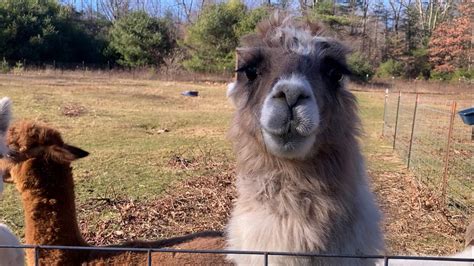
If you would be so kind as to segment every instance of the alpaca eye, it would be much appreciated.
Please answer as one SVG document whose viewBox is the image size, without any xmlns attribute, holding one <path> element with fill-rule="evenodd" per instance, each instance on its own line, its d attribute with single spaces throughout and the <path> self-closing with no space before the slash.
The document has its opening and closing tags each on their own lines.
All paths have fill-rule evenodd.
<svg viewBox="0 0 474 266">
<path fill-rule="evenodd" d="M 255 80 L 256 79 L 258 75 L 257 70 L 255 67 L 249 67 L 244 70 L 244 71 L 248 80 L 251 81 Z"/>
<path fill-rule="evenodd" d="M 246 77 L 249 81 L 254 81 L 258 76 L 259 75 L 256 67 L 254 66 L 245 66 L 236 70 L 236 72 L 243 73 L 241 72 L 245 73 Z"/>
<path fill-rule="evenodd" d="M 335 69 L 331 69 L 330 71 L 329 69 L 328 75 L 329 79 L 334 82 L 340 82 L 342 80 L 343 76 L 341 72 Z"/>
</svg>

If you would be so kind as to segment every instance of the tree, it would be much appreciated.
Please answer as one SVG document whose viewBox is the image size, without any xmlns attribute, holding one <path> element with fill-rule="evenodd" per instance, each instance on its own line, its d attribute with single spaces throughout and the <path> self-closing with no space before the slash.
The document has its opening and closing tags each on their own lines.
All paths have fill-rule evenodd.
<svg viewBox="0 0 474 266">
<path fill-rule="evenodd" d="M 110 47 L 116 51 L 120 56 L 118 63 L 125 66 L 136 67 L 150 65 L 159 65 L 163 63 L 165 58 L 172 50 L 176 45 L 176 35 L 171 24 L 168 20 L 153 18 L 149 16 L 146 12 L 140 11 L 134 11 L 116 21 L 111 30 L 110 35 Z"/>
<path fill-rule="evenodd" d="M 95 32 L 90 31 L 81 14 L 69 6 L 64 6 L 53 0 L 4 0 L 0 2 L 0 58 L 4 57 L 8 60 L 15 61 L 25 60 L 39 62 L 52 61 L 54 60 L 62 62 L 79 62 L 83 61 L 92 62 L 98 62 L 103 59 L 102 50 L 105 46 L 104 41 L 96 37 Z"/>
<path fill-rule="evenodd" d="M 331 29 L 339 33 L 345 26 L 351 26 L 351 21 L 346 14 L 340 15 L 336 13 L 337 7 L 336 3 L 332 0 L 323 0 L 316 3 L 311 10 L 306 12 L 311 19 L 315 19 L 322 22 L 326 25 Z"/>
<path fill-rule="evenodd" d="M 426 1 L 422 0 L 415 0 L 416 5 L 419 15 L 420 21 L 419 19 L 421 29 L 422 29 L 425 36 L 431 36 L 432 32 L 440 22 L 441 23 L 446 19 L 447 19 L 453 6 L 454 0 L 430 0 Z"/>
<path fill-rule="evenodd" d="M 351 70 L 352 74 L 352 78 L 356 81 L 363 82 L 367 82 L 373 77 L 374 73 L 374 71 L 372 67 L 368 62 L 367 58 L 362 54 L 358 52 L 351 54 L 348 59 L 348 65 Z"/>
<path fill-rule="evenodd" d="M 471 60 L 470 55 L 472 54 L 471 31 L 472 30 L 471 26 L 470 17 L 474 11 L 474 7 L 472 3 L 467 2 L 459 5 L 459 16 L 451 21 L 446 21 L 438 25 L 438 26 L 433 32 L 432 37 L 429 43 L 429 60 L 434 67 L 434 71 L 447 73 L 452 72 L 457 68 L 471 68 Z"/>
<path fill-rule="evenodd" d="M 112 21 L 117 20 L 125 16 L 129 13 L 131 4 L 131 0 L 98 0 L 102 12 L 108 19 Z"/>
<path fill-rule="evenodd" d="M 184 45 L 189 48 L 191 59 L 184 61 L 184 66 L 188 69 L 195 71 L 208 72 L 219 72 L 232 70 L 234 68 L 235 54 L 235 50 L 242 35 L 254 30 L 255 26 L 262 17 L 266 16 L 268 11 L 263 7 L 251 11 L 247 10 L 246 6 L 239 1 L 234 0 L 227 3 L 220 3 L 206 6 L 195 23 L 188 28 L 186 37 L 184 41 Z"/>
</svg>

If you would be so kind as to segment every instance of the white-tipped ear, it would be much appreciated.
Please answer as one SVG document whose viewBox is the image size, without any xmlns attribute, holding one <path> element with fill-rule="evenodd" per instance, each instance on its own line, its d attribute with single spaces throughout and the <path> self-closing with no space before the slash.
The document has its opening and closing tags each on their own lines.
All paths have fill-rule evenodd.
<svg viewBox="0 0 474 266">
<path fill-rule="evenodd" d="M 234 95 L 233 95 L 235 91 L 236 83 L 237 82 L 232 82 L 227 85 L 227 90 L 226 95 L 227 97 L 234 106 L 236 105 L 234 98 Z"/>
<path fill-rule="evenodd" d="M 11 118 L 11 102 L 10 98 L 6 97 L 3 97 L 0 101 L 0 135 L 5 135 L 6 132 L 8 128 Z"/>
</svg>

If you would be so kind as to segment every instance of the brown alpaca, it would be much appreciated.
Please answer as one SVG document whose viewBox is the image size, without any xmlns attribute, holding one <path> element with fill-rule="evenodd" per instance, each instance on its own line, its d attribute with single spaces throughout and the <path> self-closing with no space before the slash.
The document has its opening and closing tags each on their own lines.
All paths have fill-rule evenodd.
<svg viewBox="0 0 474 266">
<path fill-rule="evenodd" d="M 233 140 L 237 161 L 237 189 L 238 193 L 227 229 L 227 247 L 232 250 L 252 250 L 357 255 L 366 254 L 376 255 L 383 251 L 383 238 L 379 229 L 380 213 L 369 188 L 363 158 L 359 147 L 360 123 L 355 96 L 345 88 L 344 77 L 350 73 L 345 60 L 348 49 L 334 39 L 322 36 L 320 27 L 277 13 L 273 17 L 260 23 L 256 33 L 244 37 L 238 50 L 238 65 L 236 81 L 228 86 L 228 95 L 237 109 L 228 136 Z M 356 265 L 375 264 L 374 260 L 340 259 L 311 259 L 299 257 L 270 256 L 269 263 L 287 265 Z M 263 258 L 258 256 L 232 255 L 229 259 L 238 264 L 263 264 Z"/>
<path fill-rule="evenodd" d="M 59 132 L 47 126 L 31 122 L 21 121 L 11 126 L 7 135 L 8 156 L 0 161 L 0 170 L 6 171 L 5 180 L 14 182 L 21 195 L 25 216 L 25 236 L 26 244 L 42 245 L 89 246 L 82 237 L 77 224 L 73 178 L 70 163 L 77 159 L 87 156 L 87 152 L 79 148 L 64 143 Z M 40 265 L 80 265 L 113 264 L 132 265 L 143 264 L 147 262 L 147 253 L 56 250 L 44 250 L 40 251 Z M 135 241 L 121 244 L 114 247 L 158 248 L 197 249 L 223 249 L 224 242 L 220 232 L 203 232 L 186 236 L 150 242 L 144 241 Z M 206 265 L 225 264 L 224 256 L 208 254 L 162 253 L 152 253 L 153 264 L 201 264 Z M 30 265 L 34 264 L 34 252 L 30 249 L 27 253 L 27 260 Z"/>
</svg>

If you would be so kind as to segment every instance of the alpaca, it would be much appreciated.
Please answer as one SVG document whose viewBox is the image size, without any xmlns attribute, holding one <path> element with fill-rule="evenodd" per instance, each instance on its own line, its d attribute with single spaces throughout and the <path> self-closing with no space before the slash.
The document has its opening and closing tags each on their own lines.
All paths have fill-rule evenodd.
<svg viewBox="0 0 474 266">
<path fill-rule="evenodd" d="M 25 214 L 25 244 L 80 246 L 89 246 L 82 237 L 77 223 L 73 179 L 70 165 L 72 161 L 87 156 L 88 152 L 76 147 L 66 144 L 58 131 L 41 124 L 24 121 L 20 121 L 10 127 L 7 136 L 8 156 L 0 161 L 0 169 L 5 170 L 7 178 L 13 182 L 20 193 Z M 132 265 L 143 264 L 147 262 L 147 253 L 56 250 L 41 250 L 39 263 L 43 265 L 82 265 L 111 264 Z M 182 249 L 223 249 L 224 241 L 220 232 L 203 232 L 182 237 L 162 240 L 152 242 L 140 241 L 127 242 L 114 247 L 124 247 L 161 248 L 166 247 Z M 224 255 L 200 254 L 181 254 L 153 253 L 152 257 L 154 264 L 221 264 L 225 264 Z M 34 253 L 30 249 L 27 253 L 27 262 L 31 265 L 34 261 Z"/>
<path fill-rule="evenodd" d="M 235 82 L 229 84 L 227 93 L 236 110 L 229 132 L 229 137 L 233 142 L 236 155 L 237 195 L 226 231 L 226 243 L 228 250 L 249 250 L 357 255 L 376 255 L 384 251 L 383 238 L 379 227 L 380 213 L 368 184 L 364 162 L 358 141 L 361 132 L 355 96 L 345 88 L 345 76 L 350 74 L 346 62 L 347 48 L 332 38 L 320 36 L 321 28 L 317 25 L 306 23 L 277 13 L 258 24 L 256 33 L 244 36 L 237 51 L 238 58 Z M 269 264 L 295 265 L 373 265 L 377 260 L 361 259 L 340 259 L 269 256 Z M 229 255 L 229 259 L 239 265 L 254 265 L 263 264 L 263 256 Z"/>
<path fill-rule="evenodd" d="M 4 138 L 11 118 L 11 100 L 5 96 L 4 98 L 0 99 L 0 159 L 6 153 L 7 149 L 5 146 Z M 0 248 L 0 266 L 5 265 L 24 265 L 24 253 L 22 249 L 14 249 Z M 0 245 L 21 245 L 17 238 L 6 225 L 0 223 Z M 0 170 L 0 197 L 3 191 L 3 174 Z"/>
<path fill-rule="evenodd" d="M 10 122 L 11 118 L 11 109 L 10 111 L 11 101 L 8 97 L 3 97 L 5 98 L 0 99 L 0 159 L 6 152 L 7 148 L 5 147 L 5 143 L 4 138 Z M 3 182 L 0 181 L 0 197 L 3 191 Z M 0 177 L 3 175 L 1 171 L 0 172 Z"/>
</svg>

